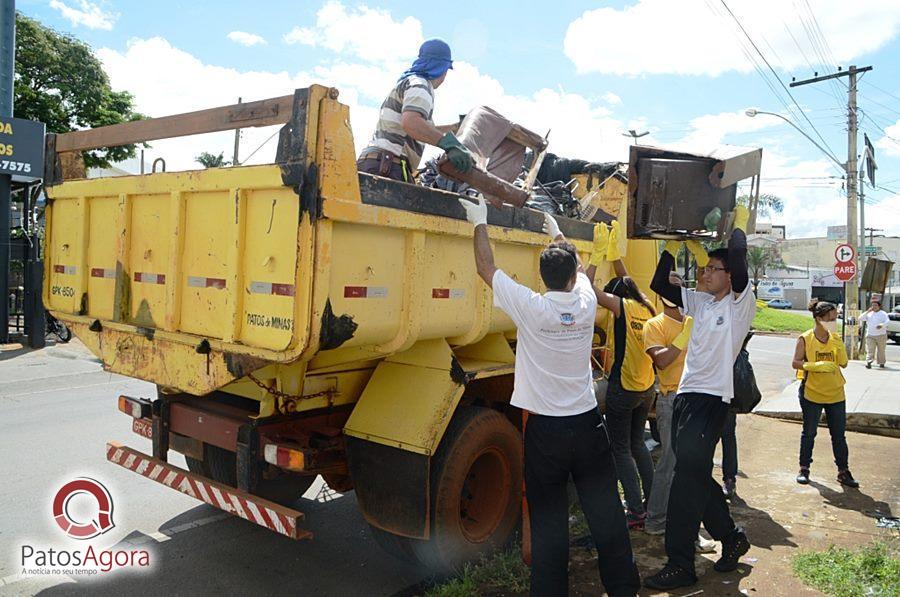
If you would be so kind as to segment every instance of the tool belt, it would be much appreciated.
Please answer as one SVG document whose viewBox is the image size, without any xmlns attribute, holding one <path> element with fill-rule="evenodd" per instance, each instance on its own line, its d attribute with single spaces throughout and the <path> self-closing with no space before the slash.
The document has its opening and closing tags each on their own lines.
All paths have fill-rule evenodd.
<svg viewBox="0 0 900 597">
<path fill-rule="evenodd" d="M 361 160 L 370 159 L 379 160 L 379 174 L 382 176 L 388 176 L 393 163 L 401 166 L 401 168 L 405 168 L 407 163 L 406 158 L 396 156 L 388 151 L 372 151 L 361 154 L 358 159 Z"/>
</svg>

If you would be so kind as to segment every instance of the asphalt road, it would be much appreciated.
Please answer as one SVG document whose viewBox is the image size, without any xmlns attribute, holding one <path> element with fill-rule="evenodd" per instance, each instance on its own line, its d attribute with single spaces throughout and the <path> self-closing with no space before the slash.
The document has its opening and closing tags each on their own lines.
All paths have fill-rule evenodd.
<svg viewBox="0 0 900 597">
<path fill-rule="evenodd" d="M 94 595 L 161 594 L 190 594 L 393 595 L 426 580 L 428 573 L 390 558 L 375 544 L 351 494 L 327 495 L 320 493 L 321 483 L 316 483 L 298 504 L 307 515 L 307 527 L 315 533 L 314 541 L 295 542 L 228 515 L 105 461 L 105 441 L 116 440 L 149 452 L 149 442 L 130 432 L 130 419 L 117 411 L 116 398 L 121 394 L 153 396 L 153 385 L 102 371 L 100 364 L 75 343 L 22 354 L 0 353 L 0 565 L 0 595 L 64 595 L 90 593 Z M 100 581 L 83 577 L 22 578 L 20 559 L 22 544 L 73 547 L 52 520 L 52 497 L 62 484 L 78 476 L 94 477 L 104 483 L 113 497 L 115 528 L 95 541 L 99 545 L 152 550 L 154 565 L 152 572 L 111 575 Z M 790 361 L 795 341 L 786 337 L 756 336 L 748 347 L 762 393 L 780 392 L 793 378 Z M 900 346 L 890 344 L 888 358 L 900 366 Z M 172 463 L 184 467 L 180 455 L 173 456 Z"/>
<path fill-rule="evenodd" d="M 117 395 L 154 396 L 152 384 L 104 372 L 85 350 L 74 343 L 10 358 L 9 352 L 0 354 L 0 416 L 0 595 L 72 595 L 183 594 L 392 595 L 425 579 L 428 573 L 394 559 L 379 549 L 356 506 L 355 495 L 317 495 L 322 483 L 315 483 L 298 505 L 307 514 L 306 527 L 316 533 L 313 541 L 294 542 L 131 473 L 105 460 L 105 442 L 113 439 L 150 453 L 150 442 L 130 432 L 130 419 L 116 409 Z M 80 475 L 99 479 L 109 490 L 114 502 L 115 527 L 92 544 L 151 550 L 154 567 L 151 573 L 116 574 L 99 581 L 83 577 L 21 578 L 20 552 L 23 544 L 84 549 L 84 544 L 64 537 L 52 517 L 52 497 L 64 483 Z M 184 467 L 183 459 L 173 452 L 172 464 Z"/>
</svg>

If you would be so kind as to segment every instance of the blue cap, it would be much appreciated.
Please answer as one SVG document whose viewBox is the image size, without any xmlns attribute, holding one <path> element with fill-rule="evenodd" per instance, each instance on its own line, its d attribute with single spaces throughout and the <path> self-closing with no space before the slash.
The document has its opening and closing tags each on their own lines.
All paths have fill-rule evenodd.
<svg viewBox="0 0 900 597">
<path fill-rule="evenodd" d="M 450 47 L 447 43 L 439 39 L 432 39 L 426 41 L 421 45 L 418 57 L 410 68 L 401 75 L 400 79 L 413 75 L 417 75 L 430 80 L 436 79 L 445 74 L 447 70 L 452 69 L 452 59 Z"/>
</svg>

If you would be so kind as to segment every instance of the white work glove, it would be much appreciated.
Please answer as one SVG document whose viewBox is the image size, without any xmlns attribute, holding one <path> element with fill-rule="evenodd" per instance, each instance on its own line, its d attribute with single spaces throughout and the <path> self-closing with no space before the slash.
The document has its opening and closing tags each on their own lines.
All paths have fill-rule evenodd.
<svg viewBox="0 0 900 597">
<path fill-rule="evenodd" d="M 476 203 L 462 198 L 458 199 L 460 203 L 465 210 L 467 220 L 474 226 L 483 225 L 487 225 L 487 207 L 484 198 L 479 197 Z"/>
<path fill-rule="evenodd" d="M 542 231 L 549 235 L 554 241 L 561 233 L 558 224 L 553 216 L 545 212 L 544 215 L 544 222 L 542 227 Z"/>
</svg>

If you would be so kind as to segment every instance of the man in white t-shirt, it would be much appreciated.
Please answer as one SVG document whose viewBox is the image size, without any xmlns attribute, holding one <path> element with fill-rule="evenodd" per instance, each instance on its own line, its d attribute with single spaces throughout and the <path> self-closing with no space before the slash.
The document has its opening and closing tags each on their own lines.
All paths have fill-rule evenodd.
<svg viewBox="0 0 900 597">
<path fill-rule="evenodd" d="M 673 409 L 672 440 L 676 461 L 667 510 L 665 544 L 668 562 L 661 571 L 645 580 L 644 585 L 662 591 L 695 584 L 694 545 L 701 521 L 714 540 L 722 541 L 722 555 L 713 568 L 720 573 L 735 570 L 740 557 L 749 550 L 750 544 L 743 530 L 734 523 L 721 487 L 712 476 L 713 454 L 722 434 L 733 395 L 733 366 L 753 321 L 756 305 L 747 270 L 745 228 L 750 214 L 745 207 L 737 206 L 734 229 L 727 248 L 717 249 L 709 253 L 707 265 L 701 269 L 706 292 L 697 292 L 670 284 L 669 275 L 682 242 L 668 241 L 650 286 L 656 293 L 680 307 L 694 322 L 688 345 L 683 371 Z M 698 243 L 691 243 L 693 250 L 702 251 Z"/>
<path fill-rule="evenodd" d="M 477 274 L 494 290 L 494 305 L 504 311 L 517 326 L 516 364 L 511 405 L 530 412 L 525 431 L 525 476 L 532 537 L 531 595 L 560 596 L 568 595 L 568 481 L 571 474 L 596 547 L 601 578 L 608 595 L 636 595 L 641 585 L 617 488 L 617 480 L 608 437 L 594 397 L 590 357 L 598 301 L 591 283 L 581 269 L 574 246 L 566 241 L 553 217 L 545 214 L 544 229 L 554 241 L 540 254 L 540 276 L 549 290 L 542 295 L 516 282 L 495 266 L 487 229 L 487 209 L 483 199 L 476 203 L 459 199 L 474 227 L 474 243 Z"/>
<path fill-rule="evenodd" d="M 880 368 L 885 368 L 886 360 L 886 352 L 887 330 L 889 319 L 887 313 L 882 310 L 880 300 L 873 299 L 868 310 L 860 316 L 860 320 L 867 322 L 866 331 L 866 368 L 870 369 L 873 362 L 877 359 Z"/>
</svg>

